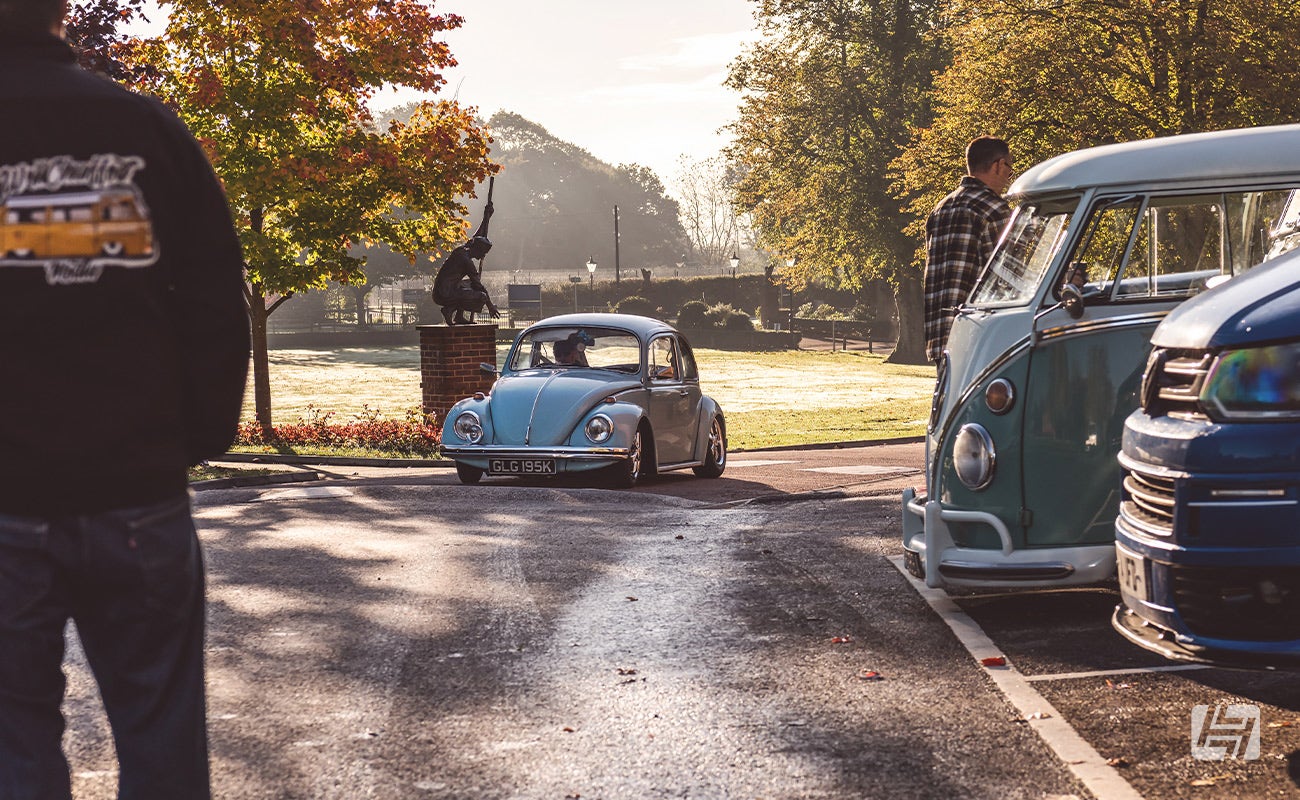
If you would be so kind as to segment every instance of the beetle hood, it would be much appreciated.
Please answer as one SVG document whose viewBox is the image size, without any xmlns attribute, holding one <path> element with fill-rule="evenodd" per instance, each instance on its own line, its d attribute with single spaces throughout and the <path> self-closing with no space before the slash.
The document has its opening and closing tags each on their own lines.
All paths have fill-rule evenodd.
<svg viewBox="0 0 1300 800">
<path fill-rule="evenodd" d="M 526 440 L 530 446 L 551 446 L 564 444 L 583 417 L 605 397 L 642 386 L 636 377 L 596 369 L 577 368 L 562 370 L 539 369 L 503 376 L 494 384 L 490 396 L 495 445 L 524 445 Z"/>
<path fill-rule="evenodd" d="M 1215 349 L 1246 344 L 1257 345 L 1300 337 L 1300 249 L 1260 265 L 1187 301 L 1173 310 L 1153 333 L 1152 342 L 1155 346 L 1176 349 Z"/>
</svg>

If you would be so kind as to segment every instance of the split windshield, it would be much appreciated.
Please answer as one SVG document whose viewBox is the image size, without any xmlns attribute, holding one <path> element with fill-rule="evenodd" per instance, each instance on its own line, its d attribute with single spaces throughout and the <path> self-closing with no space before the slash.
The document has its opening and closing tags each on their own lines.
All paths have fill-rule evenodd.
<svg viewBox="0 0 1300 800">
<path fill-rule="evenodd" d="M 975 305 L 1024 305 L 1031 301 L 1046 272 L 1054 262 L 1057 253 L 1064 244 L 1072 213 L 1077 206 L 1077 197 L 1066 202 L 1042 203 L 1026 203 L 1018 207 L 1009 223 L 1004 238 L 978 283 L 970 301 Z"/>
<path fill-rule="evenodd" d="M 584 327 L 555 327 L 535 330 L 522 337 L 515 348 L 508 368 L 513 371 L 535 368 L 560 369 L 585 367 L 635 373 L 640 372 L 640 349 L 637 338 L 626 331 L 606 328 Z"/>
</svg>

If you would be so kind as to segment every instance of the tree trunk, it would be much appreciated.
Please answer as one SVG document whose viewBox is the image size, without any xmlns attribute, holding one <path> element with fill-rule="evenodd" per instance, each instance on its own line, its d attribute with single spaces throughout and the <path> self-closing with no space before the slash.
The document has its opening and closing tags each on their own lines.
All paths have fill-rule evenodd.
<svg viewBox="0 0 1300 800">
<path fill-rule="evenodd" d="M 895 300 L 898 316 L 898 334 L 896 347 L 892 354 L 885 360 L 889 363 L 912 364 L 926 364 L 927 360 L 924 336 L 922 281 L 920 270 L 908 269 L 901 272 L 895 290 Z"/>
<path fill-rule="evenodd" d="M 366 302 L 366 298 L 372 288 L 371 284 L 367 283 L 362 285 L 352 285 L 347 287 L 353 298 L 358 328 L 364 330 L 369 329 L 369 321 L 366 313 L 367 309 Z"/>
<path fill-rule="evenodd" d="M 248 293 L 252 351 L 252 362 L 254 378 L 254 396 L 256 419 L 265 435 L 272 431 L 271 398 L 269 380 L 269 366 L 267 324 L 270 312 L 267 308 L 265 294 L 259 285 L 250 285 Z"/>
</svg>

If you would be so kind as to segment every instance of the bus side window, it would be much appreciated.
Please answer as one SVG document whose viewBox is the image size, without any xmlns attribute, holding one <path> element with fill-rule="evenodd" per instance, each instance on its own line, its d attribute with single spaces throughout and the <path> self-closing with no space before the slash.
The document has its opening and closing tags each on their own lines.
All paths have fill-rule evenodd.
<svg viewBox="0 0 1300 800">
<path fill-rule="evenodd" d="M 1084 286 L 1079 287 L 1089 295 L 1109 293 L 1109 289 L 1120 270 L 1131 236 L 1138 209 L 1138 199 L 1128 199 L 1121 202 L 1104 204 L 1093 213 L 1081 244 L 1069 262 L 1071 270 L 1077 266 L 1084 268 Z M 1068 271 L 1060 280 L 1068 280 L 1070 276 Z"/>
<path fill-rule="evenodd" d="M 1189 296 L 1201 290 L 1207 280 L 1231 271 L 1228 259 L 1229 247 L 1223 194 L 1214 194 L 1152 198 L 1140 222 L 1138 233 L 1116 293 L 1119 298 Z"/>
</svg>

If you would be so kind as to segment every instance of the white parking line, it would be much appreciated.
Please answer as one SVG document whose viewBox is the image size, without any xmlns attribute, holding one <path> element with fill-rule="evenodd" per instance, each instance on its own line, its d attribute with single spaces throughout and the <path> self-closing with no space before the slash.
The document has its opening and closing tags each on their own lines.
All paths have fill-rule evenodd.
<svg viewBox="0 0 1300 800">
<path fill-rule="evenodd" d="M 1025 676 L 1025 680 L 1032 682 L 1069 680 L 1100 677 L 1196 670 L 1209 669 L 1208 665 L 1191 664 L 1145 667 L 1066 673 L 1061 673 Z"/>
<path fill-rule="evenodd" d="M 801 468 L 800 471 L 862 475 L 901 474 L 919 474 L 922 470 L 906 467 L 889 467 L 870 465 L 846 465 L 842 466 Z"/>
<path fill-rule="evenodd" d="M 985 667 L 987 674 L 1021 716 L 1095 797 L 1111 800 L 1141 800 L 1141 796 L 1056 710 L 1008 660 L 1005 666 Z M 994 643 L 970 617 L 943 591 L 928 587 L 908 573 L 900 556 L 889 559 L 905 578 L 943 621 L 949 626 L 962 644 L 977 661 L 1002 655 Z"/>
<path fill-rule="evenodd" d="M 787 464 L 795 464 L 800 462 L 796 460 L 738 460 L 733 456 L 727 464 L 728 467 L 745 467 L 768 466 Z"/>
</svg>

